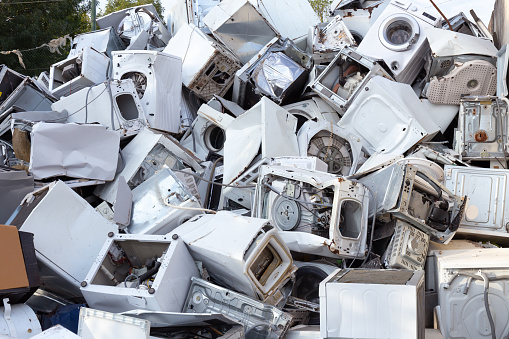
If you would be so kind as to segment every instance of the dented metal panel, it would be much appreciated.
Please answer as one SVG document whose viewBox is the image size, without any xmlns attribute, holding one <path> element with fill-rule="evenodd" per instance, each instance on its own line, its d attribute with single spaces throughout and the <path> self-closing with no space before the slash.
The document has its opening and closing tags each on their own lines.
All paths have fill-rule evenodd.
<svg viewBox="0 0 509 339">
<path fill-rule="evenodd" d="M 120 134 L 99 125 L 60 124 L 56 123 L 38 123 L 33 126 L 31 134 L 30 171 L 36 179 L 43 179 L 58 176 L 66 176 L 74 178 L 79 178 L 105 180 L 112 180 L 116 174 L 120 139 Z"/>
</svg>

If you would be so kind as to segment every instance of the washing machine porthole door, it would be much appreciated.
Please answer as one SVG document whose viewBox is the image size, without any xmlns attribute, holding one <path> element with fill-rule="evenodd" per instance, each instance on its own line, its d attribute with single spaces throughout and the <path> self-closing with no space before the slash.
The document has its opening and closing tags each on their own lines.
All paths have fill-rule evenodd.
<svg viewBox="0 0 509 339">
<path fill-rule="evenodd" d="M 379 29 L 379 38 L 382 44 L 387 48 L 394 51 L 405 51 L 410 49 L 413 44 L 417 41 L 420 32 L 418 24 L 414 18 L 405 14 L 394 14 L 396 15 L 389 16 L 382 24 Z"/>
</svg>

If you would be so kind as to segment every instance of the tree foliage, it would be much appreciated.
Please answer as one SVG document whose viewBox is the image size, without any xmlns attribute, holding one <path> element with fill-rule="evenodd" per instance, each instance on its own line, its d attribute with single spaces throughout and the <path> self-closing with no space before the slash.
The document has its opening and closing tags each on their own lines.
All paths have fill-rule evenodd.
<svg viewBox="0 0 509 339">
<path fill-rule="evenodd" d="M 162 7 L 161 0 L 107 0 L 107 3 L 105 7 L 104 13 L 100 13 L 101 16 L 106 15 L 119 10 L 128 8 L 141 5 L 149 4 L 153 4 L 157 11 L 161 19 L 163 19 L 164 8 Z"/>
<path fill-rule="evenodd" d="M 332 1 L 333 0 L 309 0 L 310 3 L 312 7 L 317 14 L 321 21 L 321 22 L 325 22 L 327 20 L 329 13 L 329 7 Z"/>
<path fill-rule="evenodd" d="M 0 5 L 0 50 L 25 49 L 33 48 L 48 42 L 53 39 L 69 34 L 72 36 L 90 30 L 90 21 L 87 14 L 90 9 L 90 2 L 79 0 L 55 0 L 48 2 L 37 3 L 37 0 L 30 1 L 22 0 L 1 0 Z M 18 2 L 30 2 L 28 3 L 22 3 L 18 4 Z"/>
</svg>

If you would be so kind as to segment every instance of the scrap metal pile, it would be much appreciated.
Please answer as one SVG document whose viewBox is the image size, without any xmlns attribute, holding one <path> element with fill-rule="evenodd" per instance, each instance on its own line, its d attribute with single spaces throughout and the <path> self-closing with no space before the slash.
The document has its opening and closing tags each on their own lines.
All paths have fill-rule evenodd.
<svg viewBox="0 0 509 339">
<path fill-rule="evenodd" d="M 34 79 L 0 65 L 0 224 L 0 250 L 3 273 L 0 279 L 0 338 L 424 338 L 425 333 L 451 338 L 506 338 L 509 334 L 509 232 L 509 171 L 506 164 L 509 153 L 507 66 L 509 62 L 503 33 L 494 36 L 473 12 L 474 22 L 461 13 L 447 20 L 429 4 L 406 0 L 334 1 L 328 23 L 321 23 L 307 0 L 187 0 L 187 19 L 174 13 L 167 28 L 151 4 L 114 12 L 97 20 L 98 30 L 75 36 L 69 56 Z"/>
</svg>

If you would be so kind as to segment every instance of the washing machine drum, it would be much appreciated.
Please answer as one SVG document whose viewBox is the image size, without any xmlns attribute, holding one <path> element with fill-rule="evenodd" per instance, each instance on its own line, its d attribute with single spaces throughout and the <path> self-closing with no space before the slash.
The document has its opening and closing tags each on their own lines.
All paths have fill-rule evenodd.
<svg viewBox="0 0 509 339">
<path fill-rule="evenodd" d="M 379 38 L 382 44 L 387 48 L 393 51 L 405 51 L 410 49 L 413 44 L 417 42 L 420 31 L 419 25 L 416 20 L 412 16 L 404 14 L 396 14 L 386 18 L 379 28 Z"/>
</svg>

